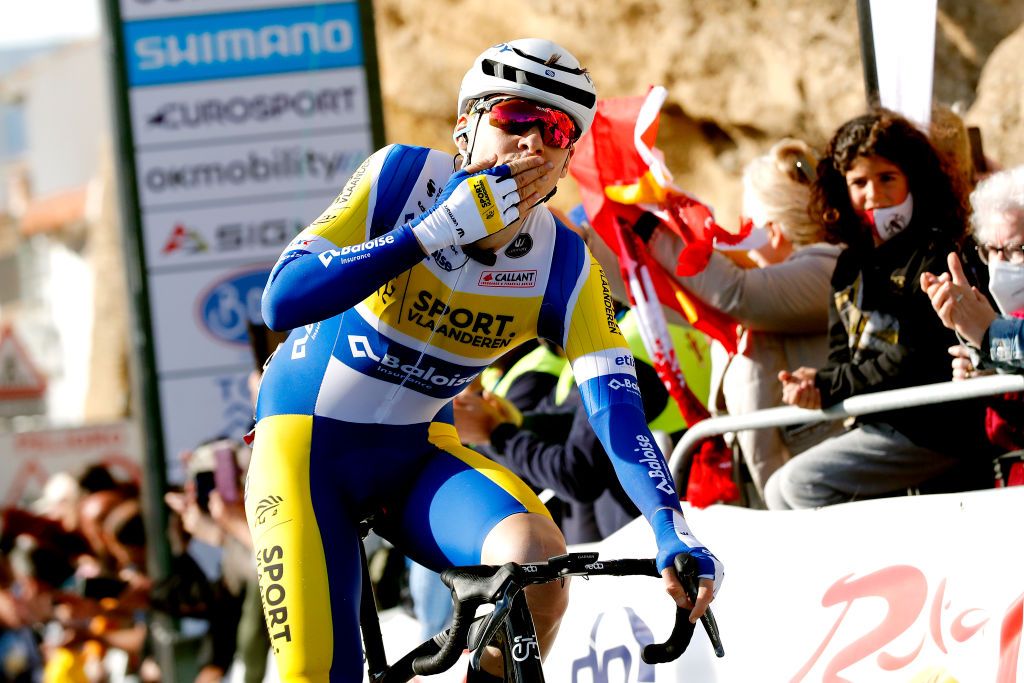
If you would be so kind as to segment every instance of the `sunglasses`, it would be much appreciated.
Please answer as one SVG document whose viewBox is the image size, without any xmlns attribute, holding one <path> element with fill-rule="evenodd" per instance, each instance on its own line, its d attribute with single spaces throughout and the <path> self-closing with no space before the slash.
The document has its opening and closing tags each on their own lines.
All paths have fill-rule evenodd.
<svg viewBox="0 0 1024 683">
<path fill-rule="evenodd" d="M 527 100 L 513 98 L 483 102 L 477 107 L 477 111 L 489 113 L 489 124 L 509 134 L 521 135 L 534 127 L 538 127 L 545 145 L 567 150 L 578 138 L 577 128 L 573 120 L 565 113 L 557 109 L 541 106 Z"/>
</svg>

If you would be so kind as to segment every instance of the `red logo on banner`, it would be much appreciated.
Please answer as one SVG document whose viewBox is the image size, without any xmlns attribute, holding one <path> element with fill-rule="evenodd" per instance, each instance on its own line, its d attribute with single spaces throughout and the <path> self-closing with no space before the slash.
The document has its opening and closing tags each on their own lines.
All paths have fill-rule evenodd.
<svg viewBox="0 0 1024 683">
<path fill-rule="evenodd" d="M 946 578 L 940 581 L 928 605 L 929 585 L 924 573 L 915 567 L 901 565 L 888 567 L 858 579 L 850 580 L 849 574 L 829 587 L 822 599 L 824 608 L 846 603 L 836 622 L 807 662 L 791 679 L 791 683 L 802 682 L 829 648 L 842 643 L 833 643 L 833 639 L 854 603 L 860 600 L 882 598 L 888 604 L 884 620 L 871 630 L 839 650 L 828 662 L 820 680 L 829 683 L 848 683 L 850 679 L 839 675 L 845 670 L 878 652 L 876 662 L 886 672 L 901 669 L 916 661 L 929 637 L 941 652 L 948 654 L 950 647 L 970 640 L 991 618 L 978 608 L 955 610 L 951 619 L 949 613 L 952 602 L 946 596 Z M 1000 644 L 1000 664 L 996 683 L 1015 683 L 1022 622 L 1022 603 L 1024 596 L 1020 596 L 1009 607 L 1002 621 Z M 893 653 L 881 650 L 910 630 L 924 613 L 927 605 L 928 609 L 923 631 L 916 646 L 906 653 Z"/>
</svg>

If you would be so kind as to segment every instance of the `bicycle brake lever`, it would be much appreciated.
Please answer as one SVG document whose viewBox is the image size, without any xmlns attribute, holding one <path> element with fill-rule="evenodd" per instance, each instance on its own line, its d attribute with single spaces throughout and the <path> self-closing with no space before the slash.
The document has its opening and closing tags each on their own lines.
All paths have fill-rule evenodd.
<svg viewBox="0 0 1024 683">
<path fill-rule="evenodd" d="M 692 556 L 686 555 L 678 555 L 675 560 L 677 573 L 684 588 L 691 601 L 695 603 L 698 592 L 698 582 L 696 576 L 696 562 Z M 725 654 L 716 620 L 710 606 L 705 611 L 700 620 L 715 652 L 716 657 L 722 658 Z M 690 610 L 686 610 L 688 618 Z"/>
</svg>

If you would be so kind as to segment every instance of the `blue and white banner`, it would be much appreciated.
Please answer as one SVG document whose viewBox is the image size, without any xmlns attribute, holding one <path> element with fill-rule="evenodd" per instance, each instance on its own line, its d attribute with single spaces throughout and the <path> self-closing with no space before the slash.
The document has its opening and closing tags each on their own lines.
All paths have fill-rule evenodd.
<svg viewBox="0 0 1024 683">
<path fill-rule="evenodd" d="M 246 325 L 261 322 L 260 295 L 270 269 L 282 249 L 329 204 L 356 167 L 375 150 L 380 113 L 372 109 L 378 87 L 372 32 L 363 33 L 373 3 L 359 0 L 118 0 L 120 23 L 110 29 L 124 38 L 119 66 L 127 86 L 127 121 L 133 146 L 121 157 L 134 167 L 132 192 L 139 210 L 142 269 L 147 279 L 148 302 L 166 460 L 172 469 L 176 452 L 215 436 L 240 437 L 253 413 L 245 379 L 255 367 Z"/>
<path fill-rule="evenodd" d="M 148 20 L 126 23 L 124 29 L 129 84 L 133 87 L 358 66 L 363 63 L 361 35 L 359 31 L 357 7 L 355 3 L 334 3 L 313 6 Z"/>
</svg>

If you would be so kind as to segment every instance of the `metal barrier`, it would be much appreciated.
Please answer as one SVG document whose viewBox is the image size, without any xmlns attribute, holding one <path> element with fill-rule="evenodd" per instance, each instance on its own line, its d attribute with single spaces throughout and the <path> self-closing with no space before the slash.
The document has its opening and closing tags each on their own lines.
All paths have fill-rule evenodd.
<svg viewBox="0 0 1024 683">
<path fill-rule="evenodd" d="M 706 419 L 689 428 L 672 452 L 669 462 L 670 471 L 677 480 L 686 467 L 696 445 L 707 438 L 729 432 L 831 421 L 872 413 L 1024 390 L 1024 375 L 992 375 L 961 381 L 931 384 L 853 396 L 825 410 L 811 410 L 788 406 L 766 409 L 738 415 Z"/>
</svg>

